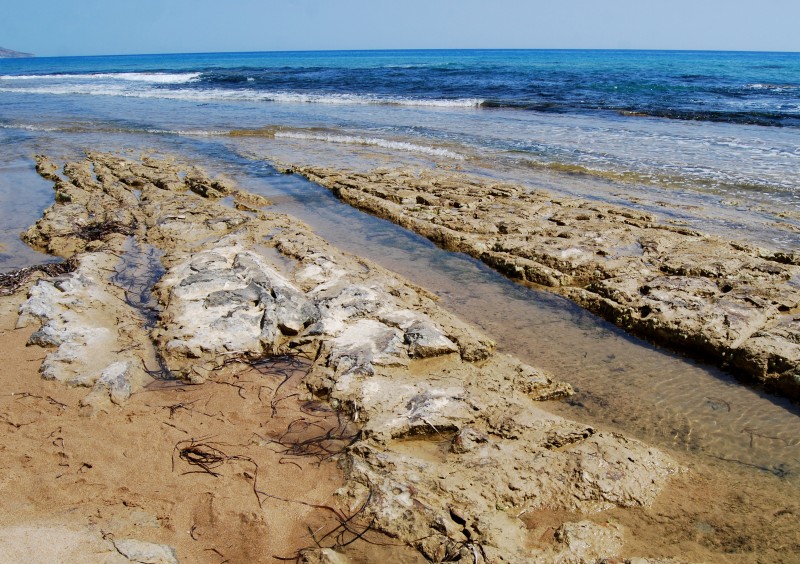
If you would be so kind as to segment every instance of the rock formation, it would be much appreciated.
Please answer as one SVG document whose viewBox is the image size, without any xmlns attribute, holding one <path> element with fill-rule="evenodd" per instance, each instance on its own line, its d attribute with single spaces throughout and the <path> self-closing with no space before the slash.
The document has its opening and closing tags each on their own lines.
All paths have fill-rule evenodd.
<svg viewBox="0 0 800 564">
<path fill-rule="evenodd" d="M 505 275 L 555 291 L 634 334 L 721 365 L 740 378 L 796 400 L 800 398 L 800 253 L 774 252 L 712 237 L 667 222 L 640 211 L 573 198 L 556 197 L 546 192 L 459 173 L 403 169 L 378 169 L 368 173 L 298 166 L 290 169 L 328 188 L 345 202 L 416 232 L 447 249 L 472 255 Z"/>
<path fill-rule="evenodd" d="M 633 440 L 547 413 L 546 401 L 570 395 L 571 386 L 512 357 L 495 353 L 493 341 L 438 306 L 432 295 L 373 263 L 340 253 L 293 218 L 260 210 L 266 201 L 240 192 L 228 181 L 211 178 L 198 169 L 172 160 L 133 160 L 91 153 L 86 160 L 65 165 L 62 176 L 47 158 L 38 158 L 39 173 L 55 182 L 56 202 L 24 236 L 31 244 L 64 257 L 78 257 L 78 268 L 72 273 L 36 282 L 21 310 L 20 323 L 40 323 L 30 343 L 53 348 L 42 366 L 43 376 L 93 388 L 85 403 L 96 414 L 124 401 L 150 377 L 179 378 L 199 384 L 218 377 L 230 363 L 301 353 L 313 360 L 305 380 L 311 398 L 323 400 L 361 425 L 358 438 L 339 456 L 350 485 L 344 495 L 380 530 L 418 549 L 428 560 L 476 562 L 584 561 L 621 556 L 625 531 L 616 525 L 595 523 L 590 517 L 613 507 L 649 506 L 678 466 L 665 454 Z M 119 274 L 134 251 L 160 257 L 155 305 L 136 300 Z M 520 514 L 543 509 L 573 512 L 577 520 L 564 523 L 550 543 L 528 538 Z M 122 542 L 120 553 L 136 552 L 140 547 Z M 229 208 L 218 196 L 230 194 L 237 205 Z M 338 556 L 322 551 L 315 558 L 333 562 Z"/>
</svg>

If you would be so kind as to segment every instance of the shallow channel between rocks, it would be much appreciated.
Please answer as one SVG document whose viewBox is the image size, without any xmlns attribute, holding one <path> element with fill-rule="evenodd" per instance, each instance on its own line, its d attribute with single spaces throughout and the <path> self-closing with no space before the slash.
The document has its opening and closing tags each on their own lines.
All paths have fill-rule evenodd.
<svg viewBox="0 0 800 564">
<path fill-rule="evenodd" d="M 304 220 L 326 239 L 341 249 L 369 258 L 438 294 L 443 306 L 485 330 L 497 340 L 499 348 L 563 376 L 577 391 L 571 400 L 553 407 L 561 415 L 595 420 L 648 441 L 775 475 L 800 483 L 800 410 L 787 400 L 745 387 L 721 370 L 660 349 L 637 339 L 559 296 L 516 284 L 465 254 L 444 251 L 425 239 L 387 221 L 362 213 L 336 199 L 328 190 L 297 176 L 278 173 L 263 161 L 256 161 L 220 150 L 227 164 L 233 161 L 240 169 L 239 184 L 274 201 L 274 208 Z"/>
<path fill-rule="evenodd" d="M 173 241 L 202 241 L 191 253 L 175 252 L 163 259 L 157 247 L 128 238 L 121 242 L 115 267 L 111 256 L 88 261 L 95 272 L 113 271 L 108 280 L 118 289 L 117 299 L 142 314 L 140 330 L 153 328 L 161 310 L 150 294 L 156 280 L 162 305 L 177 291 L 196 295 L 203 308 L 228 307 L 219 317 L 223 325 L 255 304 L 261 317 L 251 323 L 258 344 L 268 335 L 279 345 L 305 346 L 322 334 L 332 338 L 319 352 L 326 363 L 309 378 L 309 387 L 354 419 L 366 420 L 364 431 L 369 441 L 355 447 L 348 461 L 350 477 L 398 497 L 382 496 L 374 508 L 386 529 L 405 538 L 415 537 L 432 523 L 440 536 L 417 547 L 431 559 L 447 558 L 454 549 L 467 559 L 479 539 L 489 548 L 509 543 L 499 533 L 519 530 L 503 516 L 482 517 L 524 503 L 534 508 L 525 526 L 534 531 L 545 507 L 587 512 L 652 503 L 660 482 L 677 468 L 657 451 L 586 424 L 571 423 L 520 404 L 504 411 L 498 398 L 514 397 L 520 386 L 540 400 L 563 396 L 564 387 L 540 372 L 501 360 L 477 370 L 469 362 L 484 358 L 485 341 L 470 340 L 442 307 L 481 327 L 500 341 L 500 348 L 573 384 L 578 392 L 566 402 L 547 402 L 547 410 L 678 450 L 685 450 L 786 483 L 796 482 L 800 465 L 797 452 L 800 430 L 796 409 L 785 402 L 742 387 L 721 373 L 643 344 L 559 297 L 514 284 L 466 256 L 443 251 L 419 237 L 339 203 L 323 188 L 296 177 L 280 175 L 263 163 L 224 154 L 228 175 L 232 166 L 239 186 L 275 202 L 269 212 L 285 212 L 308 222 L 321 237 L 337 247 L 372 260 L 403 275 L 426 290 L 395 285 L 384 295 L 371 283 L 382 271 L 358 259 L 333 258 L 334 250 L 316 253 L 324 244 L 300 232 L 289 220 L 275 219 L 277 236 L 252 255 L 236 236 L 224 237 L 259 214 L 231 197 L 216 202 L 240 207 L 230 214 L 198 209 L 165 213 L 152 225 L 162 246 L 169 251 Z M 175 346 L 177 371 L 214 359 L 207 342 L 189 346 L 178 332 L 193 319 L 171 311 L 157 331 L 156 345 Z M 421 499 L 417 486 L 425 491 L 447 490 L 448 479 L 454 487 L 479 485 L 493 503 L 470 491 L 459 495 L 459 506 L 440 513 L 419 510 L 411 517 L 400 507 L 404 500 L 413 505 Z M 575 522 L 559 529 L 559 543 L 603 536 L 607 551 L 620 550 L 623 532 L 618 526 Z M 306 293 L 313 303 L 300 319 L 279 317 L 266 324 L 262 309 L 300 303 Z M 498 462 L 488 472 L 503 478 L 486 490 L 479 460 L 515 460 L 513 472 Z M 280 275 L 264 282 L 262 257 L 283 273 L 302 263 L 287 287 Z M 413 487 L 377 470 L 386 466 L 400 468 L 404 477 L 426 472 Z M 550 484 L 552 473 L 582 477 L 579 484 L 566 487 Z M 339 260 L 360 283 L 337 283 Z M 423 309 L 433 322 L 404 310 L 410 302 Z M 334 303 L 346 313 L 325 316 L 321 306 Z M 653 482 L 635 477 L 639 465 L 646 467 Z M 597 456 L 613 466 L 611 473 L 593 464 Z M 630 490 L 621 492 L 618 481 L 631 478 Z M 195 372 L 201 382 L 217 367 Z M 212 270 L 218 287 L 204 287 Z M 487 449 L 502 451 L 503 457 L 487 456 Z M 442 501 L 431 497 L 423 499 L 430 507 Z M 461 506 L 483 507 L 465 514 Z M 465 463 L 454 470 L 447 459 Z M 472 394 L 489 386 L 488 395 Z M 439 295 L 437 306 L 427 290 Z M 455 365 L 440 357 L 465 361 Z M 203 218 L 185 221 L 194 212 Z"/>
</svg>

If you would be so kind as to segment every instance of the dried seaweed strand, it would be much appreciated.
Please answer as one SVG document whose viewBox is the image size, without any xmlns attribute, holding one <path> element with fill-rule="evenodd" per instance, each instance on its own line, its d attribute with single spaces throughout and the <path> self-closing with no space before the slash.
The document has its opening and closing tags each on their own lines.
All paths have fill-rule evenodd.
<svg viewBox="0 0 800 564">
<path fill-rule="evenodd" d="M 190 470 L 182 474 L 201 473 L 207 473 L 215 477 L 220 477 L 220 473 L 213 471 L 227 462 L 234 461 L 246 462 L 252 464 L 254 468 L 253 479 L 253 491 L 256 497 L 259 507 L 262 507 L 262 501 L 259 495 L 258 486 L 258 478 L 259 466 L 257 462 L 250 457 L 241 455 L 228 455 L 219 447 L 226 446 L 237 446 L 224 443 L 215 443 L 205 442 L 205 439 L 190 439 L 177 442 L 173 450 L 172 465 L 173 472 L 175 465 L 175 453 L 177 452 L 178 458 L 193 466 L 197 466 L 201 470 Z"/>
<path fill-rule="evenodd" d="M 351 432 L 350 421 L 340 413 L 337 413 L 337 425 L 331 428 L 327 428 L 318 422 L 310 421 L 300 418 L 290 423 L 284 433 L 276 439 L 271 439 L 267 441 L 283 448 L 277 452 L 288 457 L 315 457 L 321 463 L 342 452 L 357 441 L 361 435 L 360 431 Z M 311 428 L 320 428 L 321 434 L 303 440 L 293 439 L 292 436 L 307 430 Z"/>
<path fill-rule="evenodd" d="M 77 267 L 77 260 L 71 258 L 63 262 L 57 263 L 46 263 L 23 268 L 4 274 L 0 274 L 0 296 L 8 296 L 13 294 L 23 287 L 32 275 L 38 272 L 42 273 L 49 277 L 56 276 L 74 271 Z"/>
</svg>

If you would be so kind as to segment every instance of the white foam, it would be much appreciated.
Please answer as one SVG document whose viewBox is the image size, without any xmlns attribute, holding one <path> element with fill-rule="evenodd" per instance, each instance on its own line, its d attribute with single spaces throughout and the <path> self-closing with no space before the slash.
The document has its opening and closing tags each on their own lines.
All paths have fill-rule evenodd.
<svg viewBox="0 0 800 564">
<path fill-rule="evenodd" d="M 122 129 L 116 128 L 111 131 L 118 132 L 127 132 L 137 133 L 142 132 L 153 134 L 158 134 L 205 137 L 216 136 L 224 136 L 230 133 L 225 130 L 183 130 L 161 129 L 153 128 L 142 130 L 132 129 Z M 78 131 L 84 129 L 79 126 L 46 126 L 30 124 L 0 124 L 0 129 L 19 130 L 38 132 L 59 132 Z M 110 131 L 107 129 L 93 129 L 93 131 Z"/>
<path fill-rule="evenodd" d="M 84 84 L 82 85 L 63 85 L 47 87 L 0 87 L 0 92 L 30 94 L 63 95 L 97 95 L 126 96 L 126 90 L 119 86 L 106 85 L 102 86 Z M 132 91 L 130 95 L 135 95 Z"/>
<path fill-rule="evenodd" d="M 262 100 L 278 102 L 356 105 L 394 105 L 401 106 L 465 108 L 478 107 L 484 101 L 480 99 L 421 99 L 398 97 L 383 97 L 367 95 L 347 94 L 313 94 L 286 92 L 255 92 L 246 93 Z"/>
<path fill-rule="evenodd" d="M 201 73 L 197 72 L 193 73 L 115 73 L 92 75 L 98 78 L 109 78 L 118 80 L 122 80 L 138 82 L 147 82 L 163 84 L 181 84 L 195 81 L 200 78 Z"/>
<path fill-rule="evenodd" d="M 146 133 L 157 134 L 177 135 L 188 136 L 197 136 L 201 137 L 218 136 L 228 135 L 228 131 L 214 130 L 179 130 L 157 129 L 146 129 Z"/>
<path fill-rule="evenodd" d="M 757 83 L 744 85 L 746 89 L 759 90 L 769 90 L 777 92 L 781 92 L 798 89 L 799 87 L 795 85 L 781 84 Z"/>
<path fill-rule="evenodd" d="M 250 90 L 202 89 L 150 89 L 146 87 L 126 86 L 118 82 L 95 82 L 83 81 L 46 86 L 0 87 L 0 92 L 12 92 L 30 94 L 75 95 L 99 95 L 146 98 L 171 99 L 194 101 L 242 101 L 347 105 L 384 105 L 422 107 L 460 108 L 474 108 L 480 106 L 482 99 L 421 99 L 350 94 L 314 94 Z M 169 84 L 165 78 L 163 83 Z M 128 78 L 131 82 L 137 80 Z"/>
<path fill-rule="evenodd" d="M 321 141 L 333 143 L 365 145 L 370 146 L 375 146 L 389 149 L 421 153 L 438 157 L 442 157 L 459 160 L 464 160 L 464 156 L 449 150 L 440 148 L 405 142 L 358 136 L 284 131 L 279 131 L 275 133 L 275 137 L 282 138 Z"/>
<path fill-rule="evenodd" d="M 38 75 L 0 75 L 0 80 L 8 81 L 23 80 L 78 80 L 82 81 L 115 80 L 163 84 L 179 84 L 191 82 L 197 80 L 201 75 L 201 73 L 132 73 L 105 73 L 83 74 L 60 74 Z"/>
<path fill-rule="evenodd" d="M 0 124 L 0 129 L 15 129 L 27 131 L 38 132 L 57 132 L 62 130 L 61 128 L 55 127 L 40 126 L 27 124 Z"/>
</svg>

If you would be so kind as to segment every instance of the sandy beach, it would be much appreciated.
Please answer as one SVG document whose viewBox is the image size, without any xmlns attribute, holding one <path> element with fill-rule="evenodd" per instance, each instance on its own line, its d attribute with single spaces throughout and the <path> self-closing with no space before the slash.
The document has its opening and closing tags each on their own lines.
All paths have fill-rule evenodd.
<svg viewBox="0 0 800 564">
<path fill-rule="evenodd" d="M 30 244 L 74 261 L 75 271 L 27 283 L 19 292 L 2 298 L 3 398 L 4 505 L 0 543 L 17 559 L 34 553 L 40 560 L 241 562 L 298 559 L 309 562 L 440 561 L 456 559 L 481 562 L 574 561 L 786 561 L 799 544 L 791 486 L 773 474 L 754 479 L 748 469 L 702 463 L 551 413 L 547 406 L 573 394 L 566 375 L 552 374 L 495 351 L 491 339 L 438 305 L 434 295 L 365 259 L 341 253 L 291 216 L 271 213 L 269 202 L 174 156 L 132 158 L 92 153 L 85 160 L 59 163 L 39 157 L 37 169 L 56 189 L 56 203 L 23 236 Z M 153 259 L 163 266 L 160 280 L 153 276 Z"/>
<path fill-rule="evenodd" d="M 309 458 L 291 457 L 289 464 L 280 450 L 253 446 L 281 437 L 290 422 L 305 417 L 301 404 L 293 396 L 282 402 L 276 416 L 257 396 L 280 382 L 250 369 L 228 383 L 204 387 L 181 386 L 179 382 L 157 382 L 135 394 L 125 406 L 93 418 L 82 413 L 81 404 L 87 389 L 68 387 L 43 380 L 37 371 L 46 351 L 24 346 L 32 330 L 14 330 L 17 304 L 4 298 L 2 324 L 2 397 L 3 505 L 0 536 L 5 561 L 53 562 L 57 561 L 128 562 L 114 543 L 131 539 L 172 547 L 182 562 L 263 561 L 265 555 L 290 557 L 310 543 L 307 528 L 335 524 L 328 512 L 298 502 L 323 506 L 333 503 L 334 493 L 342 483 L 332 460 L 320 464 Z M 187 463 L 179 453 L 191 440 L 216 447 L 227 456 L 245 456 L 247 460 L 234 460 L 210 467 L 211 474 Z M 258 476 L 260 489 L 299 503 L 285 502 L 254 493 L 253 478 Z M 288 396 L 293 386 L 283 389 Z"/>
</svg>

